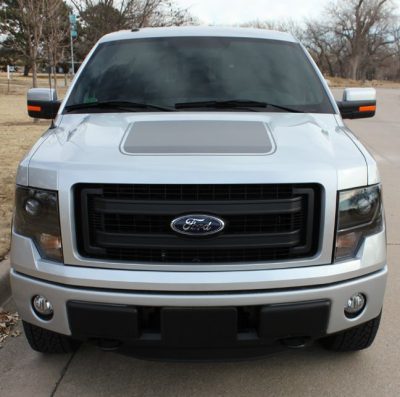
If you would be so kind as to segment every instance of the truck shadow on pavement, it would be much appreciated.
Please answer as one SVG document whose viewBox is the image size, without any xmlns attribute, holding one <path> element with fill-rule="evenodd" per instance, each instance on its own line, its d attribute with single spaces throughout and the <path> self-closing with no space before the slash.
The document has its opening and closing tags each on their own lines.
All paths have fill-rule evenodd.
<svg viewBox="0 0 400 397">
<path fill-rule="evenodd" d="M 348 354 L 336 354 L 324 351 L 317 345 L 300 350 L 287 350 L 273 353 L 261 359 L 224 362 L 168 362 L 139 360 L 124 354 L 100 351 L 97 347 L 85 344 L 76 353 L 67 370 L 56 395 L 70 395 L 78 392 L 84 395 L 124 395 L 129 391 L 131 395 L 150 396 L 160 395 L 187 396 L 218 396 L 227 395 L 231 396 L 254 395 L 322 395 L 333 376 L 336 380 L 345 375 L 344 381 L 349 381 L 348 369 L 352 367 L 357 368 L 357 374 L 368 362 L 368 355 L 364 353 Z M 335 393 L 341 387 L 335 384 Z"/>
<path fill-rule="evenodd" d="M 78 351 L 71 355 L 42 355 L 30 349 L 25 339 L 22 335 L 16 338 L 9 338 L 0 352 L 0 395 L 9 397 L 26 395 L 45 396 L 191 396 L 241 396 L 245 395 L 286 396 L 344 396 L 353 391 L 353 395 L 377 396 L 382 387 L 387 390 L 381 395 L 396 396 L 397 381 L 389 382 L 395 376 L 392 371 L 382 378 L 382 369 L 377 359 L 387 343 L 386 339 L 378 337 L 375 344 L 369 349 L 356 353 L 334 353 L 323 350 L 318 343 L 300 350 L 282 350 L 257 359 L 225 362 L 182 362 L 140 360 L 120 352 L 106 352 L 91 344 L 82 344 Z"/>
</svg>

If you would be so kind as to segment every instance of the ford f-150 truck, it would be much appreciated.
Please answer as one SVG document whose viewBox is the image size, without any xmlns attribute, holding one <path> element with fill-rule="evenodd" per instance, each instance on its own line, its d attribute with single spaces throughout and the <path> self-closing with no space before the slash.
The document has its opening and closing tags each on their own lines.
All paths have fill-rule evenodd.
<svg viewBox="0 0 400 397">
<path fill-rule="evenodd" d="M 387 275 L 385 226 L 377 162 L 344 124 L 343 119 L 373 117 L 376 109 L 376 90 L 367 88 L 345 88 L 342 101 L 334 100 L 325 80 L 305 48 L 289 34 L 264 30 L 184 27 L 178 28 L 137 29 L 109 34 L 100 39 L 82 65 L 63 101 L 58 101 L 54 89 L 31 89 L 28 93 L 29 116 L 53 120 L 49 128 L 19 165 L 12 236 L 11 273 L 13 296 L 23 321 L 26 336 L 32 348 L 45 353 L 70 352 L 82 341 L 94 340 L 106 348 L 128 347 L 139 356 L 183 358 L 235 357 L 260 355 L 276 346 L 300 347 L 319 339 L 324 347 L 337 351 L 363 350 L 372 343 L 379 327 Z"/>
</svg>

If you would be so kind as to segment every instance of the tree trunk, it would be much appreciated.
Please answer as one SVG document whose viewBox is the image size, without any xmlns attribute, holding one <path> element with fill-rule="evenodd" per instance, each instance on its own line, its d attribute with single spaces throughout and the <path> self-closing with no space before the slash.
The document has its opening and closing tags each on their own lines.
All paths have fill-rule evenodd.
<svg viewBox="0 0 400 397">
<path fill-rule="evenodd" d="M 327 66 L 327 67 L 329 71 L 329 75 L 333 77 L 334 75 L 333 65 L 332 64 L 330 60 L 329 61 L 329 56 L 325 55 L 325 59 Z"/>
<path fill-rule="evenodd" d="M 53 77 L 53 87 L 57 92 L 57 72 L 58 71 L 54 70 Z"/>
<path fill-rule="evenodd" d="M 33 88 L 36 88 L 37 86 L 37 66 L 36 59 L 33 59 L 32 66 L 32 84 Z"/>
<path fill-rule="evenodd" d="M 37 86 L 37 68 L 36 59 L 33 59 L 32 64 L 32 84 L 33 88 L 36 88 Z M 35 118 L 33 120 L 34 123 L 38 123 L 39 121 L 39 119 Z"/>
<path fill-rule="evenodd" d="M 354 55 L 350 58 L 349 63 L 349 76 L 348 76 L 350 79 L 357 80 L 358 71 L 360 63 L 360 59 L 359 55 Z"/>
<path fill-rule="evenodd" d="M 52 69 L 53 69 L 52 78 L 53 76 L 53 87 L 57 92 L 57 70 L 55 65 Z"/>
<path fill-rule="evenodd" d="M 26 77 L 28 77 L 30 69 L 30 65 L 26 64 L 24 66 L 23 76 Z"/>
</svg>

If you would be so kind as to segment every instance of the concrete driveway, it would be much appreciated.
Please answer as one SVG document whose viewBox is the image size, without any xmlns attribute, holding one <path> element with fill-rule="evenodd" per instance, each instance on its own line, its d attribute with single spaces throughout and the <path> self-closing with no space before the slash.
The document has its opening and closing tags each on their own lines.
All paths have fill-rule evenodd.
<svg viewBox="0 0 400 397">
<path fill-rule="evenodd" d="M 382 89 L 378 92 L 379 110 L 375 119 L 353 121 L 348 123 L 355 133 L 366 145 L 379 161 L 384 184 L 384 194 L 388 227 L 388 261 L 391 268 L 382 324 L 375 344 L 366 351 L 350 354 L 336 354 L 327 352 L 316 346 L 304 350 L 288 351 L 272 355 L 262 360 L 230 363 L 167 363 L 142 361 L 115 353 L 107 353 L 89 345 L 82 346 L 74 355 L 56 356 L 44 356 L 30 350 L 23 336 L 8 339 L 4 348 L 0 350 L 0 396 L 119 396 L 242 396 L 246 395 L 271 396 L 400 396 L 400 323 L 398 290 L 400 285 L 400 270 L 398 260 L 400 256 L 400 90 Z M 8 305 L 12 310 L 12 302 Z"/>
</svg>

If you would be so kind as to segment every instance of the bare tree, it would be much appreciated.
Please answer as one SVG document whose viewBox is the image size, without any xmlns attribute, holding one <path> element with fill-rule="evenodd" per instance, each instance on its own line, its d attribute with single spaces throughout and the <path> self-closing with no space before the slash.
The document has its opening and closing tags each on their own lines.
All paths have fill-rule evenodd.
<svg viewBox="0 0 400 397">
<path fill-rule="evenodd" d="M 396 78 L 400 78 L 400 32 L 399 19 L 392 4 L 391 0 L 331 0 L 321 18 L 304 20 L 304 24 L 299 24 L 292 21 L 254 21 L 243 25 L 266 29 L 270 29 L 290 32 L 303 42 L 323 72 L 332 76 L 348 77 L 353 79 Z"/>
<path fill-rule="evenodd" d="M 16 0 L 19 8 L 19 16 L 25 28 L 26 35 L 30 38 L 28 49 L 28 54 L 32 67 L 32 83 L 33 87 L 37 87 L 37 65 L 43 34 L 43 28 L 45 21 L 45 0 Z"/>
<path fill-rule="evenodd" d="M 41 48 L 43 33 L 43 26 L 45 22 L 44 14 L 45 6 L 45 0 L 5 0 L 0 3 L 1 15 L 0 27 L 1 33 L 5 34 L 6 38 L 4 42 L 4 46 L 16 52 L 23 60 L 27 67 L 32 68 L 33 80 L 33 87 L 37 87 L 37 64 Z"/>
<path fill-rule="evenodd" d="M 393 29 L 392 33 L 394 38 L 393 51 L 393 55 L 392 62 L 389 64 L 390 72 L 393 76 L 394 75 L 397 80 L 400 80 L 400 25 L 396 25 Z"/>
<path fill-rule="evenodd" d="M 257 20 L 248 22 L 241 25 L 241 27 L 248 27 L 252 28 L 272 30 L 291 33 L 294 36 L 300 40 L 302 40 L 304 31 L 301 25 L 295 21 L 291 19 L 287 19 L 283 20 Z"/>
<path fill-rule="evenodd" d="M 142 27 L 149 26 L 153 27 L 174 26 L 191 25 L 195 25 L 199 24 L 199 21 L 191 15 L 188 9 L 183 9 L 175 6 L 173 2 L 165 0 L 159 2 L 159 4 L 146 18 L 141 20 L 141 24 L 138 24 L 137 27 Z"/>
<path fill-rule="evenodd" d="M 390 0 L 348 0 L 346 1 L 336 1 L 332 2 L 328 5 L 326 14 L 330 23 L 331 29 L 339 39 L 343 40 L 346 44 L 347 59 L 348 65 L 347 76 L 353 79 L 364 78 L 366 68 L 367 58 L 373 54 L 377 53 L 379 49 L 393 43 L 393 37 L 390 36 L 390 23 L 393 13 L 393 7 Z"/>
<path fill-rule="evenodd" d="M 330 76 L 342 76 L 345 72 L 345 64 L 344 57 L 346 50 L 346 43 L 332 31 L 331 27 L 325 23 L 315 20 L 306 20 L 302 38 L 302 40 L 305 45 L 322 71 Z"/>
<path fill-rule="evenodd" d="M 130 2 L 130 8 L 127 14 L 127 18 L 130 28 L 140 28 L 151 25 L 150 21 L 155 14 L 160 11 L 160 9 L 164 2 L 163 0 L 135 0 Z"/>
<path fill-rule="evenodd" d="M 46 21 L 43 32 L 44 46 L 46 51 L 51 74 L 53 81 L 54 88 L 57 89 L 57 65 L 63 58 L 66 46 L 68 48 L 69 26 L 69 10 L 63 0 L 45 0 L 45 9 Z"/>
</svg>

